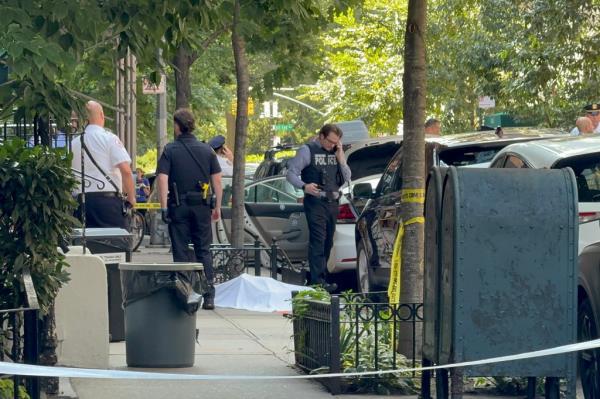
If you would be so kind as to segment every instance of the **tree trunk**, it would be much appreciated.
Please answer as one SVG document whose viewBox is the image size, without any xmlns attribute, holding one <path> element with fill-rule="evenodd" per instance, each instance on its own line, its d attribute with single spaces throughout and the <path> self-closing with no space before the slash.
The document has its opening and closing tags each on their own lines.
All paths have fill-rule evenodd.
<svg viewBox="0 0 600 399">
<path fill-rule="evenodd" d="M 406 225 L 402 242 L 401 263 L 401 282 L 400 303 L 421 303 L 423 296 L 424 227 L 424 223 L 417 218 L 423 217 L 425 170 L 425 146 L 424 133 L 426 90 L 426 61 L 425 54 L 426 0 L 409 0 L 407 23 L 405 35 L 405 61 L 403 81 L 404 91 L 404 131 L 403 150 L 401 219 Z M 406 328 L 399 336 L 399 348 L 402 353 L 412 355 L 412 329 Z M 417 343 L 420 343 L 421 327 L 416 332 Z M 420 345 L 417 345 L 417 352 L 415 356 L 419 357 Z M 412 201 L 404 201 L 410 197 Z"/>
<path fill-rule="evenodd" d="M 234 7 L 234 15 L 232 33 L 232 42 L 235 64 L 237 84 L 237 107 L 235 129 L 235 140 L 234 169 L 232 187 L 232 203 L 231 242 L 234 247 L 242 247 L 244 243 L 244 181 L 245 159 L 248 118 L 249 74 L 244 39 L 240 31 L 240 1 L 236 0 Z"/>
<path fill-rule="evenodd" d="M 176 54 L 173 59 L 176 90 L 176 109 L 185 108 L 189 108 L 191 97 L 191 89 L 190 72 L 191 66 L 196 59 L 191 48 L 186 43 L 182 43 L 177 47 Z"/>
<path fill-rule="evenodd" d="M 48 117 L 39 116 L 39 115 L 34 118 L 34 127 L 37 131 L 37 135 L 39 136 L 39 144 L 47 147 L 51 146 L 51 141 L 49 125 L 49 121 Z"/>
</svg>

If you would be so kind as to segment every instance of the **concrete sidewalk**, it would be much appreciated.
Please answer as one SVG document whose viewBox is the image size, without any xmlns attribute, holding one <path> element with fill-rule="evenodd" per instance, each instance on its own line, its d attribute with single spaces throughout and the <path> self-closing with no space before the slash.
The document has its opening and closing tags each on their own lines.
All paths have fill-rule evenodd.
<svg viewBox="0 0 600 399">
<path fill-rule="evenodd" d="M 143 369 L 143 371 L 158 371 L 195 374 L 295 375 L 302 374 L 292 367 L 293 357 L 292 327 L 291 322 L 279 314 L 261 313 L 229 309 L 217 309 L 213 311 L 199 311 L 197 321 L 200 332 L 199 342 L 196 346 L 195 367 L 180 369 Z M 227 398 L 324 398 L 332 396 L 317 382 L 304 380 L 259 381 L 156 381 L 71 379 L 71 385 L 80 399 L 119 398 Z M 134 370 L 126 368 L 125 343 L 111 343 L 110 368 Z"/>
<path fill-rule="evenodd" d="M 197 327 L 199 331 L 199 343 L 195 348 L 195 364 L 193 368 L 175 369 L 137 369 L 143 371 L 161 371 L 173 373 L 208 374 L 283 375 L 298 375 L 302 374 L 292 366 L 294 360 L 293 356 L 292 323 L 279 314 L 263 313 L 218 308 L 213 311 L 200 310 L 197 315 Z M 138 398 L 152 399 L 165 398 L 300 398 L 307 399 L 332 397 L 319 382 L 304 380 L 253 381 L 158 381 L 70 379 L 71 385 L 77 396 L 82 399 L 119 398 L 133 399 Z M 142 248 L 141 251 L 133 253 L 132 260 L 136 262 L 171 262 L 171 256 L 166 248 Z M 114 369 L 129 370 L 126 365 L 125 350 L 125 342 L 110 344 L 110 367 Z"/>
</svg>

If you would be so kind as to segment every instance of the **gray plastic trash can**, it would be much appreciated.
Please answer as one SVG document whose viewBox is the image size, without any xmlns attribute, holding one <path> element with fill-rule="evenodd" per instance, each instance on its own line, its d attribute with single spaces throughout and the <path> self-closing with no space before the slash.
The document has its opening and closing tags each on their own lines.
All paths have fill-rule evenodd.
<svg viewBox="0 0 600 399">
<path fill-rule="evenodd" d="M 118 264 L 131 261 L 131 256 L 132 236 L 128 231 L 120 228 L 88 228 L 86 231 L 86 244 L 89 252 L 100 257 L 105 264 L 107 271 L 108 304 L 109 320 L 109 337 L 111 342 L 124 340 L 124 315 L 122 307 L 122 296 Z M 74 245 L 82 245 L 82 229 L 75 229 L 72 236 L 72 241 Z"/>
<path fill-rule="evenodd" d="M 181 367 L 190 367 L 194 364 L 196 329 L 196 313 L 190 314 L 183 310 L 176 297 L 175 290 L 170 288 L 160 288 L 160 282 L 153 290 L 133 301 L 125 300 L 125 328 L 126 362 L 129 367 L 151 367 L 158 368 Z M 124 294 L 128 292 L 127 281 L 127 273 L 134 272 L 144 273 L 146 277 L 162 272 L 177 272 L 193 274 L 204 270 L 201 263 L 181 263 L 147 264 L 125 263 L 119 265 L 123 287 Z M 132 289 L 139 291 L 139 286 Z M 145 281 L 152 281 L 151 277 Z"/>
</svg>

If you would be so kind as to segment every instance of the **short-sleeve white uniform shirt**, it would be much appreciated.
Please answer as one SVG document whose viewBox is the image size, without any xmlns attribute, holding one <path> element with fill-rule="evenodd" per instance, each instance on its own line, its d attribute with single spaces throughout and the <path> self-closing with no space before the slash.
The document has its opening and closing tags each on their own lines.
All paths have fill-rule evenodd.
<svg viewBox="0 0 600 399">
<path fill-rule="evenodd" d="M 97 125 L 88 125 L 85 130 L 85 134 L 84 141 L 86 146 L 96 162 L 117 186 L 122 192 L 122 177 L 117 165 L 124 162 L 131 163 L 131 159 L 119 138 L 116 135 Z M 115 192 L 115 188 L 110 184 L 106 178 L 90 160 L 88 154 L 84 152 L 85 169 L 84 173 L 88 176 L 92 177 L 90 185 L 86 185 L 86 192 Z M 76 137 L 72 143 L 72 151 L 73 155 L 72 168 L 81 173 L 81 137 Z M 81 193 L 81 187 L 77 186 L 76 193 Z"/>
</svg>

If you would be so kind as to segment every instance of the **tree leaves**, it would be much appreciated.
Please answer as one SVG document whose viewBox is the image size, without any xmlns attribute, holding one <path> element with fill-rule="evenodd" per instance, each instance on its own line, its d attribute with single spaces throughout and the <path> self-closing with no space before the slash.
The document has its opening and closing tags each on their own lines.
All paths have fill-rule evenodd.
<svg viewBox="0 0 600 399">
<path fill-rule="evenodd" d="M 4 308 L 25 305 L 18 302 L 22 296 L 21 277 L 25 270 L 30 270 L 43 311 L 47 310 L 61 285 L 67 281 L 64 258 L 57 250 L 59 237 L 68 237 L 75 221 L 71 215 L 76 204 L 70 193 L 76 183 L 70 172 L 71 156 L 64 156 L 63 150 L 50 150 L 44 147 L 26 148 L 22 141 L 16 140 L 0 146 L 0 217 L 0 308 Z"/>
</svg>

